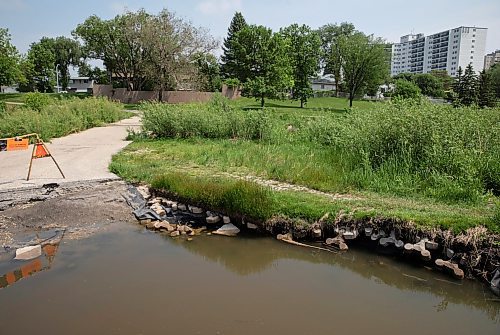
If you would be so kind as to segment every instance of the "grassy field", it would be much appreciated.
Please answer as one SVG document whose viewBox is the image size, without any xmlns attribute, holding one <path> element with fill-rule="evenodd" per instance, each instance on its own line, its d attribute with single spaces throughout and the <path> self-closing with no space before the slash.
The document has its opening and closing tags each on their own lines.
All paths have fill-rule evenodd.
<svg viewBox="0 0 500 335">
<path fill-rule="evenodd" d="M 218 98 L 206 105 L 184 105 L 180 106 L 149 104 L 143 105 L 145 130 L 149 132 L 149 136 L 138 135 L 134 143 L 113 159 L 111 170 L 129 180 L 164 185 L 189 198 L 201 199 L 207 196 L 195 185 L 213 185 L 228 183 L 228 174 L 243 176 L 249 175 L 282 181 L 327 192 L 344 194 L 343 199 L 333 202 L 327 197 L 295 192 L 269 192 L 273 205 L 266 218 L 280 215 L 303 218 L 310 222 L 318 219 L 327 211 L 335 213 L 341 210 L 363 217 L 378 216 L 400 219 L 428 227 L 444 227 L 459 231 L 478 225 L 484 225 L 493 231 L 499 231 L 500 212 L 497 195 L 500 188 L 500 150 L 498 110 L 454 109 L 448 106 L 402 102 L 395 105 L 357 101 L 353 110 L 347 110 L 347 100 L 333 98 L 313 99 L 305 109 L 300 109 L 295 102 L 269 102 L 270 108 L 249 110 L 244 107 L 257 107 L 252 100 L 242 99 L 232 103 Z M 146 139 L 151 135 L 161 138 L 156 140 Z M 172 183 L 177 178 L 187 182 Z M 198 178 L 196 182 L 188 182 L 189 178 Z"/>
<path fill-rule="evenodd" d="M 130 116 L 130 112 L 125 112 L 120 104 L 111 102 L 106 99 L 92 98 L 78 99 L 80 98 L 67 98 L 61 99 L 49 98 L 45 95 L 31 94 L 33 95 L 23 95 L 23 100 L 27 104 L 20 106 L 15 106 L 0 113 L 0 138 L 5 138 L 18 136 L 31 133 L 38 133 L 43 140 L 64 136 L 69 134 L 120 120 Z"/>
<path fill-rule="evenodd" d="M 24 103 L 27 96 L 27 94 L 25 93 L 0 93 L 0 101 L 9 102 L 20 103 Z M 82 99 L 89 97 L 90 95 L 86 93 L 47 93 L 43 95 L 45 95 L 51 98 L 60 100 L 65 99 L 75 98 L 76 97 Z"/>
</svg>

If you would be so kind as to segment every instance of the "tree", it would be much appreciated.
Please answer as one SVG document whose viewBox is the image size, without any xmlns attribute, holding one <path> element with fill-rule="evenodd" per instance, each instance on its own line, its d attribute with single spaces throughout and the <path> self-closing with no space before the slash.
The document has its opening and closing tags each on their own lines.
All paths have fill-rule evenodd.
<svg viewBox="0 0 500 335">
<path fill-rule="evenodd" d="M 459 66 L 453 87 L 453 90 L 455 94 L 454 100 L 454 104 L 457 105 L 461 104 L 461 99 L 463 98 L 464 94 L 464 88 L 463 69 Z"/>
<path fill-rule="evenodd" d="M 265 98 L 282 98 L 287 90 L 293 86 L 292 69 L 289 58 L 285 52 L 288 48 L 286 40 L 279 34 L 274 33 L 269 29 L 263 26 L 259 26 L 252 25 L 244 28 L 238 33 L 234 44 L 235 56 L 242 61 L 241 66 L 242 79 L 244 77 L 244 94 L 260 100 L 262 108 L 265 102 Z"/>
<path fill-rule="evenodd" d="M 494 65 L 488 70 L 488 72 L 491 78 L 492 83 L 496 96 L 497 99 L 500 99 L 500 63 L 498 63 Z"/>
<path fill-rule="evenodd" d="M 108 72 L 96 66 L 93 69 L 91 66 L 84 62 L 82 62 L 79 66 L 78 71 L 78 75 L 82 77 L 89 77 L 89 79 L 94 80 L 96 84 L 110 84 L 109 79 Z"/>
<path fill-rule="evenodd" d="M 200 55 L 204 55 L 214 50 L 217 46 L 216 41 L 210 36 L 206 30 L 192 26 L 190 23 L 183 20 L 167 10 L 164 10 L 157 15 L 149 17 L 145 22 L 141 30 L 141 40 L 143 44 L 143 48 L 145 63 L 144 71 L 147 76 L 154 84 L 159 93 L 159 99 L 161 102 L 163 90 L 174 89 L 178 83 L 187 78 L 192 83 L 198 75 L 198 68 L 196 64 L 199 59 Z"/>
<path fill-rule="evenodd" d="M 385 51 L 385 43 L 380 39 L 371 36 L 367 36 L 360 32 L 356 32 L 350 36 L 344 36 L 340 38 L 338 42 L 341 58 L 341 67 L 344 78 L 346 88 L 349 94 L 349 103 L 351 107 L 355 96 L 365 91 L 367 87 L 371 87 L 381 84 L 387 76 L 389 69 L 389 64 L 387 60 L 387 54 Z"/>
<path fill-rule="evenodd" d="M 221 68 L 215 56 L 211 54 L 201 54 L 196 56 L 197 60 L 198 80 L 197 78 L 198 85 L 198 89 L 202 91 L 213 92 L 220 92 L 222 87 Z"/>
<path fill-rule="evenodd" d="M 448 91 L 452 89 L 453 83 L 453 78 L 448 74 L 446 70 L 433 70 L 429 73 L 437 78 L 441 83 L 442 87 L 444 91 Z"/>
<path fill-rule="evenodd" d="M 321 55 L 323 68 L 325 74 L 333 74 L 336 87 L 336 95 L 338 96 L 342 80 L 342 74 L 343 58 L 339 41 L 355 33 L 355 28 L 353 24 L 344 22 L 339 25 L 335 24 L 328 24 L 323 26 L 318 30 L 321 40 L 321 47 L 322 51 Z"/>
<path fill-rule="evenodd" d="M 396 80 L 400 80 L 400 79 L 408 81 L 413 81 L 415 76 L 415 74 L 414 73 L 404 72 L 406 73 L 401 73 L 394 76 L 393 79 Z"/>
<path fill-rule="evenodd" d="M 443 85 L 441 81 L 436 77 L 431 74 L 418 74 L 414 76 L 413 81 L 420 89 L 422 94 L 427 96 L 436 97 L 443 97 L 444 95 Z"/>
<path fill-rule="evenodd" d="M 421 90 L 420 89 L 414 82 L 405 80 L 403 79 L 397 79 L 395 83 L 395 89 L 393 95 L 393 97 L 399 97 L 405 99 L 416 99 L 420 98 L 421 94 Z"/>
<path fill-rule="evenodd" d="M 69 66 L 78 66 L 81 62 L 81 47 L 78 41 L 62 36 L 52 39 L 51 43 L 52 45 L 53 51 L 55 58 L 55 67 L 58 63 L 58 68 L 60 72 L 61 84 L 63 90 L 67 90 L 70 76 L 69 71 Z"/>
<path fill-rule="evenodd" d="M 0 86 L 7 86 L 23 80 L 22 73 L 20 67 L 20 61 L 21 59 L 15 46 L 11 44 L 11 37 L 7 29 L 0 28 Z"/>
<path fill-rule="evenodd" d="M 490 73 L 483 70 L 480 74 L 478 80 L 478 104 L 481 108 L 488 107 L 495 107 L 496 103 L 496 97 L 492 80 Z"/>
<path fill-rule="evenodd" d="M 96 59 L 102 60 L 107 70 L 111 72 L 113 76 L 122 79 L 128 90 L 140 90 L 145 81 L 144 69 L 145 67 L 145 50 L 142 45 L 141 36 L 142 27 L 150 15 L 143 10 L 136 12 L 128 12 L 109 20 L 103 20 L 94 15 L 88 18 L 73 31 L 74 36 L 81 39 L 83 43 L 82 51 L 85 58 Z"/>
<path fill-rule="evenodd" d="M 313 91 L 311 85 L 310 78 L 316 75 L 319 69 L 320 53 L 320 47 L 321 41 L 318 34 L 312 31 L 311 28 L 305 25 L 299 26 L 295 24 L 281 30 L 281 33 L 288 41 L 289 48 L 287 53 L 289 55 L 293 71 L 293 76 L 292 99 L 301 101 L 301 109 L 309 97 L 313 96 Z"/>
<path fill-rule="evenodd" d="M 56 84 L 55 69 L 55 58 L 53 44 L 53 39 L 43 38 L 38 42 L 32 43 L 29 50 L 23 65 L 23 70 L 27 81 L 23 90 L 27 90 L 32 91 L 36 90 L 40 92 L 53 92 L 53 88 Z"/>
<path fill-rule="evenodd" d="M 459 95 L 459 99 L 461 104 L 468 106 L 477 103 L 478 93 L 477 81 L 477 77 L 474 71 L 471 62 L 466 68 L 464 72 L 463 78 L 462 91 L 462 96 Z"/>
<path fill-rule="evenodd" d="M 236 38 L 236 34 L 244 28 L 248 26 L 243 16 L 240 12 L 236 12 L 232 19 L 232 20 L 228 29 L 228 34 L 224 41 L 222 48 L 223 50 L 223 54 L 221 57 L 221 72 L 224 78 L 238 78 L 241 82 L 246 78 L 242 78 L 240 71 L 240 65 L 241 61 L 236 57 L 234 47 L 235 49 L 234 42 Z"/>
</svg>

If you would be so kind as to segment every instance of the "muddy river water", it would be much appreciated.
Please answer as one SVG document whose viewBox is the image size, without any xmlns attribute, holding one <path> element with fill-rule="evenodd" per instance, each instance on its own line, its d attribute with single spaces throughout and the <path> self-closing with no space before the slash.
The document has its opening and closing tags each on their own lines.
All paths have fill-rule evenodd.
<svg viewBox="0 0 500 335">
<path fill-rule="evenodd" d="M 0 262 L 0 277 L 10 272 L 12 279 L 8 283 L 5 275 L 0 283 L 0 334 L 307 334 L 500 334 L 500 302 L 484 285 L 470 281 L 456 282 L 441 274 L 421 267 L 411 266 L 390 258 L 353 250 L 340 254 L 305 249 L 262 237 L 232 237 L 200 236 L 189 242 L 181 238 L 175 239 L 147 231 L 137 225 L 128 223 L 114 226 L 89 238 L 75 241 L 63 241 L 57 250 L 49 250 L 34 265 L 27 262 L 7 260 Z M 27 267 L 36 268 L 32 275 Z"/>
</svg>

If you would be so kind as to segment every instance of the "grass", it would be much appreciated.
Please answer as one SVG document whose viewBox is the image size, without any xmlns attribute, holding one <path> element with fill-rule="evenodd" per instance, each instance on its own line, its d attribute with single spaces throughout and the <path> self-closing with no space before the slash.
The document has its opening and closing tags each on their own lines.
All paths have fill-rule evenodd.
<svg viewBox="0 0 500 335">
<path fill-rule="evenodd" d="M 295 192 L 271 192 L 273 207 L 270 216 L 281 215 L 304 218 L 309 222 L 319 219 L 325 212 L 349 211 L 361 217 L 380 216 L 411 221 L 420 226 L 449 228 L 458 231 L 478 225 L 485 225 L 492 231 L 500 231 L 498 219 L 500 182 L 500 112 L 494 109 L 479 110 L 474 108 L 454 109 L 448 106 L 414 102 L 376 103 L 359 101 L 358 106 L 351 110 L 339 110 L 338 105 L 343 99 L 329 98 L 312 99 L 307 109 L 292 108 L 294 102 L 268 102 L 274 107 L 252 110 L 243 110 L 254 102 L 248 99 L 229 102 L 219 97 L 210 103 L 176 106 L 152 104 L 143 104 L 145 135 L 138 136 L 137 141 L 112 159 L 111 170 L 128 180 L 152 183 L 155 177 L 183 172 L 209 182 L 212 177 L 225 178 L 229 175 L 252 175 L 291 183 L 327 192 L 350 194 L 354 196 L 333 202 L 327 197 Z M 147 140 L 151 135 L 160 139 Z"/>
<path fill-rule="evenodd" d="M 74 98 L 61 100 L 51 99 L 47 100 L 43 99 L 36 101 L 24 106 L 20 106 L 6 111 L 0 114 L 0 138 L 13 137 L 31 133 L 38 133 L 43 140 L 64 136 L 69 134 L 120 120 L 129 116 L 130 112 L 124 112 L 120 104 L 114 103 L 104 99 L 89 98 L 81 99 Z M 34 109 L 28 106 L 33 105 Z"/>
<path fill-rule="evenodd" d="M 62 100 L 66 99 L 77 98 L 83 99 L 92 96 L 87 93 L 44 93 L 44 95 L 54 99 Z M 23 103 L 25 102 L 27 95 L 26 93 L 0 93 L 0 101 L 8 102 Z"/>
</svg>

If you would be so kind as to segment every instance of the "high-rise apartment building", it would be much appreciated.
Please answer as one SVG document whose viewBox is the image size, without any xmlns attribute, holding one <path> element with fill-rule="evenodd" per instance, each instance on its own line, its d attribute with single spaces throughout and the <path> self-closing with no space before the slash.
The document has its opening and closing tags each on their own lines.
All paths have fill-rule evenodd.
<svg viewBox="0 0 500 335">
<path fill-rule="evenodd" d="M 488 70 L 489 69 L 495 64 L 500 63 L 500 50 L 497 50 L 494 52 L 486 55 L 484 59 L 484 70 Z"/>
<path fill-rule="evenodd" d="M 459 67 L 466 68 L 471 62 L 475 71 L 478 73 L 484 68 L 484 58 L 486 43 L 487 28 L 471 27 L 460 27 L 434 34 L 426 37 L 422 34 L 413 34 L 402 36 L 399 43 L 395 43 L 392 47 L 391 70 L 391 75 L 396 75 L 402 73 L 428 73 L 434 70 L 446 70 L 449 75 L 455 76 Z"/>
</svg>

